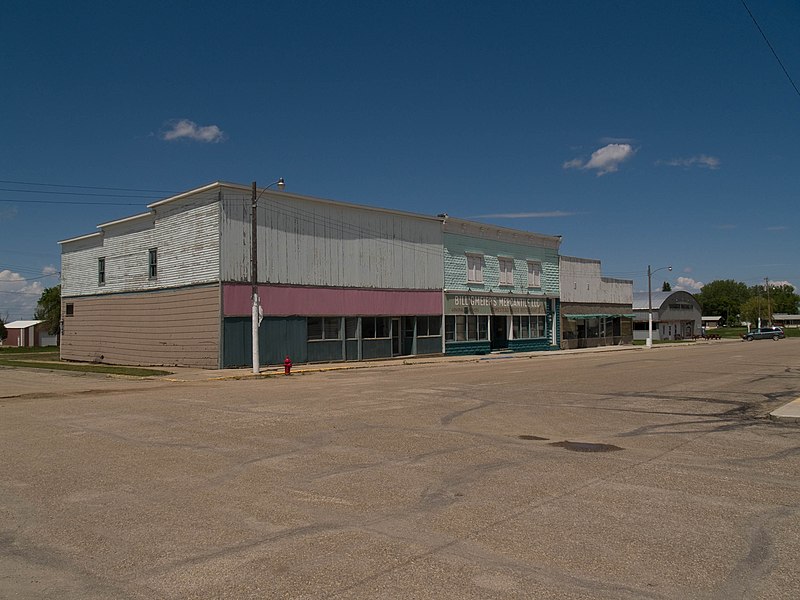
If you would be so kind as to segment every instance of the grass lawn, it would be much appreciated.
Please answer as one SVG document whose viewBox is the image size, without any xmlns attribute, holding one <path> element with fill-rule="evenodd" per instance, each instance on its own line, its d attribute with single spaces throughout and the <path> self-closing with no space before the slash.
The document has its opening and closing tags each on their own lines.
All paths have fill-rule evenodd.
<svg viewBox="0 0 800 600">
<path fill-rule="evenodd" d="M 748 331 L 746 327 L 719 327 L 719 328 L 707 330 L 707 333 L 718 335 L 723 339 L 740 339 Z M 800 337 L 800 328 L 783 328 L 786 337 Z M 653 344 L 669 344 L 684 343 L 691 340 L 653 340 Z M 645 345 L 645 340 L 635 340 L 633 345 Z"/>
<path fill-rule="evenodd" d="M 52 347 L 34 348 L 0 347 L 0 367 L 43 369 L 76 372 L 122 375 L 138 377 L 145 377 L 169 375 L 172 371 L 135 367 L 69 362 L 60 361 L 58 349 Z"/>
</svg>

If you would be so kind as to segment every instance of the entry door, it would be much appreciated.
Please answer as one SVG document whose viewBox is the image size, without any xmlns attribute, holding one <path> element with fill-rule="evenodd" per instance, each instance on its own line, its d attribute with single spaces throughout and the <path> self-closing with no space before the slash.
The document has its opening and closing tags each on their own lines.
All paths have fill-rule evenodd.
<svg viewBox="0 0 800 600">
<path fill-rule="evenodd" d="M 401 351 L 401 336 L 402 338 L 401 322 L 399 318 L 392 318 L 392 356 L 396 356 L 400 355 Z"/>
<path fill-rule="evenodd" d="M 491 341 L 491 349 L 499 349 L 508 348 L 507 317 L 503 316 L 492 316 L 491 319 L 492 334 Z"/>
</svg>

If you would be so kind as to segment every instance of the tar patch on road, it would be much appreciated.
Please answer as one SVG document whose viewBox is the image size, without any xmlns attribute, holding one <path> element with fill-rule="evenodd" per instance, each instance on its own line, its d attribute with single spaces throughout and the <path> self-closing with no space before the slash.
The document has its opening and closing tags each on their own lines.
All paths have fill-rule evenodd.
<svg viewBox="0 0 800 600">
<path fill-rule="evenodd" d="M 543 441 L 550 439 L 548 438 L 532 435 L 520 435 L 519 434 L 518 439 L 526 440 Z"/>
<path fill-rule="evenodd" d="M 579 452 L 607 452 L 623 450 L 623 448 L 609 444 L 584 442 L 564 441 L 559 442 L 553 442 L 548 445 L 559 447 L 562 447 L 568 450 Z"/>
</svg>

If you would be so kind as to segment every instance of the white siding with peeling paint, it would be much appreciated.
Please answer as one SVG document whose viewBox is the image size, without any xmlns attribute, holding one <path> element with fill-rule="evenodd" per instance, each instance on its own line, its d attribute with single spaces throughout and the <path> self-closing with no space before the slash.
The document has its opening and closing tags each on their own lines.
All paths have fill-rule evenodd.
<svg viewBox="0 0 800 600">
<path fill-rule="evenodd" d="M 218 190 L 214 189 L 193 195 L 154 209 L 154 214 L 116 224 L 109 224 L 103 227 L 100 235 L 62 244 L 62 296 L 78 296 L 171 288 L 219 281 L 219 215 Z M 158 271 L 156 279 L 150 279 L 148 271 L 148 253 L 151 248 L 157 248 Z M 105 256 L 106 284 L 101 286 L 98 281 L 98 260 Z"/>
</svg>

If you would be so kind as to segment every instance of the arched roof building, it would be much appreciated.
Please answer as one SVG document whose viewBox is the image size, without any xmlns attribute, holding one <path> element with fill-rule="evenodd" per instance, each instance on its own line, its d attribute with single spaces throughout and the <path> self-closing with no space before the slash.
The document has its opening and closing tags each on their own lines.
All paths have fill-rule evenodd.
<svg viewBox="0 0 800 600">
<path fill-rule="evenodd" d="M 649 296 L 647 292 L 638 292 L 633 294 L 634 332 L 634 340 L 645 340 L 648 336 L 648 319 L 650 303 L 652 297 L 653 329 L 653 340 L 678 339 L 685 339 L 702 333 L 702 314 L 700 305 L 694 296 L 688 292 L 680 290 L 665 292 L 654 292 Z"/>
</svg>

